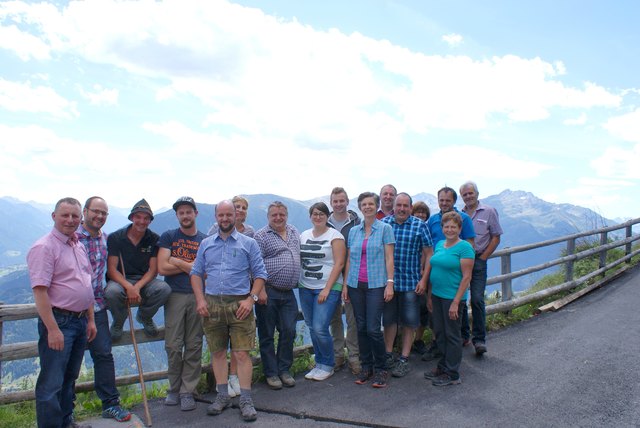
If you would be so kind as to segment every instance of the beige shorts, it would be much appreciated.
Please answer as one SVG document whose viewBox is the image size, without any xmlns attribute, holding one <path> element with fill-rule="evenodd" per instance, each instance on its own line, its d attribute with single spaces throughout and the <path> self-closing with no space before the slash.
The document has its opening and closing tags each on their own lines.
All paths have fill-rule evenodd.
<svg viewBox="0 0 640 428">
<path fill-rule="evenodd" d="M 229 348 L 229 340 L 232 351 L 249 351 L 255 348 L 256 325 L 253 310 L 244 320 L 239 320 L 236 316 L 240 301 L 246 299 L 248 296 L 219 296 L 205 295 L 209 313 L 209 317 L 203 318 L 203 327 L 210 351 L 212 354 Z"/>
</svg>

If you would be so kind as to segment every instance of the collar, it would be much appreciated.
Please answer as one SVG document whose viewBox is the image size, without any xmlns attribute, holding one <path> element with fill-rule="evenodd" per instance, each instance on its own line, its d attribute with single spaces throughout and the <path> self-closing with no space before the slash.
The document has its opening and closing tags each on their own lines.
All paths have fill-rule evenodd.
<svg viewBox="0 0 640 428">
<path fill-rule="evenodd" d="M 54 227 L 51 232 L 51 233 L 57 240 L 70 246 L 74 246 L 78 241 L 78 239 L 75 233 L 72 236 L 68 236 L 59 231 Z"/>
</svg>

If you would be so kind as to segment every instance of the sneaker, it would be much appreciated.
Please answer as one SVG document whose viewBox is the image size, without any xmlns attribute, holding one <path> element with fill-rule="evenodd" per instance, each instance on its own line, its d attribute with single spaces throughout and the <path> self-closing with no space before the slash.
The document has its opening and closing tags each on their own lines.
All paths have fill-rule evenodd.
<svg viewBox="0 0 640 428">
<path fill-rule="evenodd" d="M 373 371 L 371 370 L 361 370 L 355 381 L 356 384 L 361 385 L 366 384 L 373 376 Z"/>
<path fill-rule="evenodd" d="M 359 361 L 360 360 L 350 360 L 348 364 L 351 372 L 354 375 L 359 375 L 362 369 L 361 370 L 361 365 Z"/>
<path fill-rule="evenodd" d="M 388 372 L 384 370 L 378 371 L 380 372 L 375 373 L 374 378 L 372 385 L 375 388 L 383 388 L 387 387 L 387 384 Z"/>
<path fill-rule="evenodd" d="M 141 317 L 139 312 L 137 312 L 136 315 L 136 319 L 141 325 L 142 323 L 143 329 L 145 334 L 151 337 L 154 337 L 158 335 L 158 331 L 157 327 L 152 319 L 148 319 L 144 318 Z"/>
<path fill-rule="evenodd" d="M 428 349 L 423 355 L 421 359 L 423 360 L 421 361 L 432 361 L 441 357 L 442 357 L 442 353 L 440 352 L 435 344 L 432 344 Z"/>
<path fill-rule="evenodd" d="M 239 383 L 239 379 L 237 375 L 230 375 L 228 379 L 228 392 L 230 397 L 240 396 L 241 392 L 240 384 Z"/>
<path fill-rule="evenodd" d="M 475 352 L 476 356 L 481 356 L 485 353 L 487 352 L 487 348 L 484 342 L 478 342 L 474 344 Z"/>
<path fill-rule="evenodd" d="M 196 409 L 196 403 L 193 394 L 187 393 L 183 393 L 185 394 L 180 394 L 180 405 L 181 411 L 190 411 Z"/>
<path fill-rule="evenodd" d="M 423 340 L 416 340 L 412 345 L 411 352 L 421 355 L 425 353 L 427 351 L 427 347 Z"/>
<path fill-rule="evenodd" d="M 460 384 L 461 382 L 460 378 L 454 379 L 449 375 L 445 373 L 444 373 L 432 380 L 432 385 L 435 386 L 444 386 L 451 385 Z"/>
<path fill-rule="evenodd" d="M 268 377 L 267 376 L 266 381 L 269 387 L 274 390 L 278 390 L 282 388 L 283 385 L 279 377 L 275 376 L 271 376 L 273 377 Z"/>
<path fill-rule="evenodd" d="M 316 373 L 319 369 L 314 367 L 314 368 L 307 373 L 304 377 L 309 380 L 313 380 Z"/>
<path fill-rule="evenodd" d="M 113 322 L 110 328 L 110 330 L 111 338 L 113 342 L 119 342 L 123 335 L 123 325 L 121 324 L 117 324 Z"/>
<path fill-rule="evenodd" d="M 388 370 L 392 370 L 395 365 L 396 361 L 394 356 L 393 353 L 387 353 L 385 357 L 385 368 Z"/>
<path fill-rule="evenodd" d="M 217 394 L 215 401 L 207 407 L 207 415 L 217 415 L 221 414 L 223 410 L 231 406 L 231 398 L 227 395 Z"/>
<path fill-rule="evenodd" d="M 444 371 L 443 371 L 438 367 L 435 368 L 429 371 L 425 371 L 424 374 L 424 378 L 428 380 L 433 380 L 444 374 Z"/>
<path fill-rule="evenodd" d="M 317 369 L 317 370 L 313 378 L 313 380 L 318 381 L 323 381 L 330 377 L 334 374 L 334 370 L 327 371 L 322 369 Z"/>
<path fill-rule="evenodd" d="M 175 406 L 179 404 L 180 400 L 179 394 L 177 393 L 169 392 L 166 397 L 163 403 L 167 406 Z"/>
<path fill-rule="evenodd" d="M 251 397 L 244 398 L 240 398 L 239 405 L 241 413 L 242 419 L 249 422 L 257 420 L 257 413 L 255 409 Z"/>
<path fill-rule="evenodd" d="M 392 376 L 395 377 L 404 377 L 410 370 L 410 366 L 407 359 L 401 358 L 397 361 L 397 362 L 392 370 Z"/>
<path fill-rule="evenodd" d="M 115 405 L 102 410 L 102 418 L 112 418 L 119 422 L 123 422 L 131 420 L 131 414 L 128 410 L 124 409 L 119 405 Z"/>
<path fill-rule="evenodd" d="M 296 383 L 295 379 L 291 376 L 291 374 L 287 372 L 283 372 L 279 377 L 283 385 L 287 387 L 294 387 Z"/>
</svg>

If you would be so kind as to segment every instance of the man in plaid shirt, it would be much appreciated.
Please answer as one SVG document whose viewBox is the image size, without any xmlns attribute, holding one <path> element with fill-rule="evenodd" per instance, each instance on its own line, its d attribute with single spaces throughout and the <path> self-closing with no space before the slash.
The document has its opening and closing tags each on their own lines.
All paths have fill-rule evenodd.
<svg viewBox="0 0 640 428">
<path fill-rule="evenodd" d="M 387 361 L 394 377 L 403 377 L 410 371 L 408 360 L 416 329 L 419 325 L 420 318 L 419 301 L 418 296 L 425 293 L 427 280 L 425 267 L 433 253 L 433 246 L 431 236 L 425 222 L 411 215 L 412 205 L 412 197 L 406 193 L 402 192 L 397 195 L 395 200 L 393 215 L 385 217 L 382 221 L 391 225 L 396 239 L 394 254 L 394 298 L 385 304 L 383 315 L 384 336 L 387 355 Z M 401 355 L 396 363 L 393 358 L 393 347 L 399 323 L 403 326 Z"/>
</svg>

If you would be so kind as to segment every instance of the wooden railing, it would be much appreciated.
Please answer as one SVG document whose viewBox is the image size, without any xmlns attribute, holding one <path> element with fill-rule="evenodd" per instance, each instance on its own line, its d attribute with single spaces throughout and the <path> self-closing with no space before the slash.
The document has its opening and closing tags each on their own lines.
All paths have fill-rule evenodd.
<svg viewBox="0 0 640 428">
<path fill-rule="evenodd" d="M 640 217 L 618 225 L 566 236 L 538 243 L 502 249 L 493 253 L 492 258 L 501 258 L 501 274 L 488 278 L 487 285 L 502 283 L 501 302 L 486 306 L 487 314 L 510 311 L 515 308 L 581 285 L 599 276 L 598 285 L 612 279 L 628 268 L 632 257 L 640 254 L 640 250 L 632 251 L 632 243 L 640 239 L 640 235 L 633 235 L 632 227 L 640 222 Z M 2 327 L 4 322 L 33 318 L 38 317 L 34 304 L 10 305 L 0 305 L 0 363 L 10 361 L 38 357 L 37 342 L 28 342 L 9 344 L 2 344 Z M 530 294 L 515 296 L 512 287 L 512 279 L 526 276 L 561 264 L 565 265 L 565 281 L 561 284 Z M 521 253 L 564 242 L 566 246 L 566 255 L 544 263 L 511 272 L 511 258 L 513 254 Z M 574 265 L 576 261 L 598 254 L 600 268 L 579 278 L 574 278 Z M 0 392 L 0 405 L 21 401 L 35 399 L 34 390 L 22 391 Z M 581 239 L 586 239 L 594 235 L 598 237 L 600 243 L 576 254 L 576 243 Z M 135 331 L 137 343 L 160 341 L 164 340 L 164 328 L 160 327 L 158 337 L 150 338 L 143 334 L 141 329 Z M 606 263 L 608 250 L 624 246 L 624 255 L 609 264 Z M 115 381 L 118 386 L 138 383 L 138 375 L 119 376 Z M 151 381 L 166 379 L 167 371 L 145 372 L 145 381 Z M 86 392 L 94 389 L 93 382 L 83 382 L 76 385 L 77 392 Z M 113 346 L 124 346 L 131 345 L 130 334 L 124 334 L 121 340 Z M 308 351 L 311 344 L 295 348 L 295 354 Z M 612 233 L 624 229 L 624 238 L 614 239 Z M 605 277 L 605 273 L 622 264 L 627 266 Z M 203 365 L 202 369 L 204 373 L 211 373 L 211 365 Z M 259 364 L 259 357 L 254 357 L 254 365 Z"/>
</svg>

